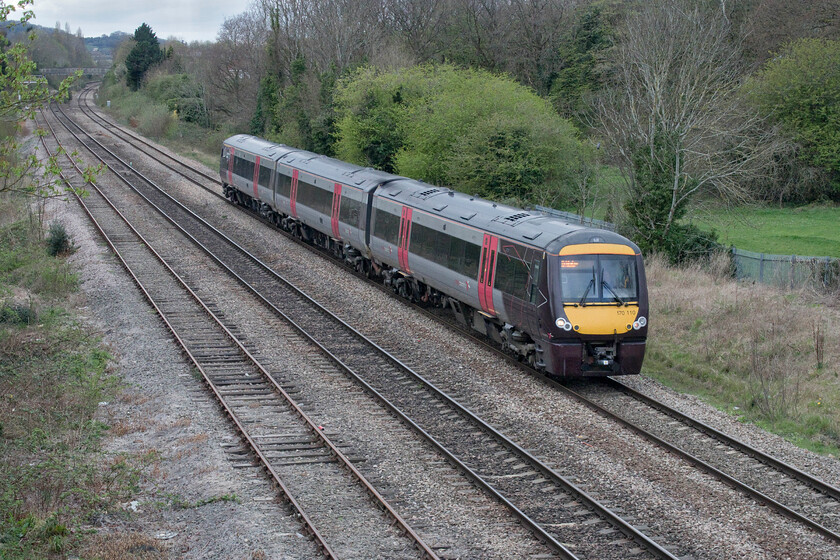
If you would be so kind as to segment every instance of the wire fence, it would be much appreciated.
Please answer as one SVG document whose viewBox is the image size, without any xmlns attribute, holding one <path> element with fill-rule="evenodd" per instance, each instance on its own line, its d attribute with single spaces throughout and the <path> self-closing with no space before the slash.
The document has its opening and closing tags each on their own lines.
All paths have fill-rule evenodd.
<svg viewBox="0 0 840 560">
<path fill-rule="evenodd" d="M 767 254 L 732 248 L 731 252 L 734 274 L 737 279 L 762 283 L 790 290 L 806 287 L 830 290 L 840 289 L 840 259 L 829 257 Z M 576 214 L 536 205 L 536 210 L 548 215 L 562 219 L 569 222 L 612 231 L 616 231 L 616 224 L 592 218 L 582 217 Z"/>
<path fill-rule="evenodd" d="M 811 287 L 827 289 L 835 289 L 840 287 L 840 259 L 835 258 L 792 255 L 780 255 L 759 253 L 733 248 L 732 253 L 733 262 L 736 278 L 751 280 L 787 289 L 795 289 L 803 287 Z"/>
</svg>

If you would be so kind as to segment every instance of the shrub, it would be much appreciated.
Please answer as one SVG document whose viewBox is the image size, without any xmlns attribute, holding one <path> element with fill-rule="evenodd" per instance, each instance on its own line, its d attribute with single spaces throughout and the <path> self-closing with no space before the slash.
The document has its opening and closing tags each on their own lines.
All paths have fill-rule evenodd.
<svg viewBox="0 0 840 560">
<path fill-rule="evenodd" d="M 65 227 L 59 222 L 54 221 L 50 225 L 46 241 L 48 253 L 52 256 L 57 256 L 67 254 L 74 251 L 75 247 L 70 237 L 67 233 Z"/>
<path fill-rule="evenodd" d="M 174 115 L 163 105 L 153 104 L 147 104 L 142 110 L 138 117 L 138 129 L 143 135 L 151 137 L 161 137 L 167 135 L 175 123 Z"/>
<path fill-rule="evenodd" d="M 37 314 L 33 306 L 20 304 L 12 304 L 0 306 L 0 323 L 27 325 L 34 324 L 37 320 Z"/>
<path fill-rule="evenodd" d="M 362 68 L 338 84 L 335 95 L 338 137 L 335 148 L 339 158 L 497 200 L 531 200 L 539 190 L 573 185 L 571 170 L 585 154 L 573 126 L 557 114 L 548 102 L 510 78 L 475 69 L 462 70 L 450 65 L 423 65 L 391 72 L 378 72 L 371 68 Z"/>
</svg>

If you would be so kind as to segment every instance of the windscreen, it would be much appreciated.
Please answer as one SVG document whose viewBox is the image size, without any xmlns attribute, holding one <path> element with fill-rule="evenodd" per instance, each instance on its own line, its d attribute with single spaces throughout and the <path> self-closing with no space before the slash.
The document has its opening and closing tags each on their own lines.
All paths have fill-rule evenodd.
<svg viewBox="0 0 840 560">
<path fill-rule="evenodd" d="M 560 262 L 561 292 L 564 304 L 578 304 L 582 305 L 611 303 L 620 305 L 625 303 L 638 301 L 638 283 L 635 257 L 623 255 L 575 255 L 561 257 Z"/>
</svg>

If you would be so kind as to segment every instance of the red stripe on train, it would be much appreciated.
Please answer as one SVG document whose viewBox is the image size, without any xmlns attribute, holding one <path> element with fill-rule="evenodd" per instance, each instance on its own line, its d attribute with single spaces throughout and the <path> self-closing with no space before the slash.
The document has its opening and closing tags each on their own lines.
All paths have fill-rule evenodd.
<svg viewBox="0 0 840 560">
<path fill-rule="evenodd" d="M 290 210 L 293 217 L 297 218 L 296 206 L 296 202 L 298 186 L 298 181 L 299 171 L 295 168 L 292 173 L 292 180 L 290 196 Z"/>
<path fill-rule="evenodd" d="M 333 199 L 331 220 L 333 236 L 338 239 L 340 239 L 339 218 L 339 214 L 341 198 L 342 186 L 340 183 L 335 183 L 334 188 L 334 194 Z"/>
</svg>

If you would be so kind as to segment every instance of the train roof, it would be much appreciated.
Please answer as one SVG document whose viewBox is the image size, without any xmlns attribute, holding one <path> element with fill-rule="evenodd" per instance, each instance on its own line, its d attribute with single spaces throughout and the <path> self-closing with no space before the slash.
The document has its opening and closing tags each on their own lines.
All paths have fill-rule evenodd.
<svg viewBox="0 0 840 560">
<path fill-rule="evenodd" d="M 329 180 L 356 187 L 366 192 L 376 189 L 379 196 L 451 221 L 472 227 L 551 252 L 556 252 L 560 246 L 573 243 L 606 242 L 630 244 L 638 253 L 638 248 L 619 234 L 572 223 L 534 211 L 525 210 L 475 197 L 447 188 L 357 165 L 314 153 L 242 134 L 228 138 L 227 144 L 245 149 Z"/>
<path fill-rule="evenodd" d="M 240 134 L 230 137 L 223 144 L 231 146 L 235 149 L 242 149 L 260 156 L 262 158 L 270 159 L 275 161 L 297 149 L 281 144 L 274 143 L 264 139 L 249 135 L 244 134 Z"/>
</svg>

